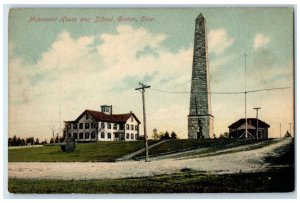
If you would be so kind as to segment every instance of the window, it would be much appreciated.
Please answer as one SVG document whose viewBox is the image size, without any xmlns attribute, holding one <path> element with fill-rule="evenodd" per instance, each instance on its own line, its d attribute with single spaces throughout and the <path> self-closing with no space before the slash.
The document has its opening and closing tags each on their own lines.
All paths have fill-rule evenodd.
<svg viewBox="0 0 300 203">
<path fill-rule="evenodd" d="M 68 137 L 71 137 L 71 133 L 68 133 Z"/>
<path fill-rule="evenodd" d="M 75 122 L 73 125 L 73 129 L 77 129 L 77 124 Z"/>
<path fill-rule="evenodd" d="M 135 134 L 135 139 L 138 140 L 138 134 Z"/>
<path fill-rule="evenodd" d="M 83 133 L 79 133 L 79 139 L 83 139 Z"/>
<path fill-rule="evenodd" d="M 103 128 L 105 128 L 105 123 L 103 121 L 101 124 L 101 128 L 105 129 Z"/>
<path fill-rule="evenodd" d="M 129 124 L 126 124 L 126 130 L 129 130 Z"/>
<path fill-rule="evenodd" d="M 101 132 L 101 138 L 105 139 L 103 138 L 105 138 L 105 133 L 103 132 Z"/>
<path fill-rule="evenodd" d="M 71 128 L 71 124 L 67 124 L 67 129 L 70 130 Z"/>
<path fill-rule="evenodd" d="M 89 123 L 85 123 L 85 129 L 89 129 L 90 125 Z"/>
<path fill-rule="evenodd" d="M 95 132 L 92 132 L 91 135 L 91 139 L 95 139 L 96 135 L 95 137 Z"/>
<path fill-rule="evenodd" d="M 129 139 L 129 133 L 126 133 L 126 139 Z"/>
<path fill-rule="evenodd" d="M 89 139 L 89 132 L 86 132 L 85 135 L 85 139 Z"/>
<path fill-rule="evenodd" d="M 131 130 L 134 130 L 134 125 L 131 125 Z"/>
<path fill-rule="evenodd" d="M 83 129 L 83 123 L 79 123 L 79 129 Z"/>
<path fill-rule="evenodd" d="M 86 120 L 90 119 L 89 118 L 89 114 L 86 114 Z"/>
<path fill-rule="evenodd" d="M 109 123 L 107 125 L 109 130 L 110 128 L 111 130 L 111 123 Z"/>
<path fill-rule="evenodd" d="M 134 135 L 135 134 L 131 133 L 131 139 L 134 139 Z"/>
<path fill-rule="evenodd" d="M 124 125 L 122 124 L 120 124 L 119 127 L 120 130 L 123 130 L 124 129 Z"/>
<path fill-rule="evenodd" d="M 111 133 L 108 133 L 108 139 L 111 139 Z"/>
<path fill-rule="evenodd" d="M 119 138 L 119 133 L 115 133 L 115 138 Z"/>
<path fill-rule="evenodd" d="M 113 129 L 117 130 L 117 124 L 113 124 Z"/>
<path fill-rule="evenodd" d="M 138 131 L 138 125 L 135 125 L 135 130 Z"/>
<path fill-rule="evenodd" d="M 74 139 L 78 139 L 77 134 L 78 133 L 73 133 L 73 137 Z"/>
<path fill-rule="evenodd" d="M 133 117 L 131 115 L 131 122 L 133 122 Z"/>
<path fill-rule="evenodd" d="M 96 123 L 91 123 L 91 127 L 93 130 L 96 126 Z"/>
</svg>

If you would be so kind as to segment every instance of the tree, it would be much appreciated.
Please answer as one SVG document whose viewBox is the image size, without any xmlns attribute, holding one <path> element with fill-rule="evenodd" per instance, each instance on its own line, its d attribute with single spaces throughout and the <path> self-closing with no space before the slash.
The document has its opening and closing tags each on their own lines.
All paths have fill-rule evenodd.
<svg viewBox="0 0 300 203">
<path fill-rule="evenodd" d="M 288 130 L 284 136 L 285 137 L 291 137 L 291 135 Z"/>
<path fill-rule="evenodd" d="M 229 133 L 227 132 L 222 133 L 224 134 L 221 133 L 219 137 L 221 139 L 228 139 L 229 137 Z"/>
<path fill-rule="evenodd" d="M 39 140 L 40 139 L 36 138 L 35 145 L 39 145 L 40 143 L 39 144 Z"/>
<path fill-rule="evenodd" d="M 22 137 L 21 142 L 21 146 L 25 146 L 25 141 Z"/>
<path fill-rule="evenodd" d="M 64 142 L 66 136 L 66 132 L 65 134 L 64 132 L 62 138 L 61 136 L 59 140 L 60 144 L 62 142 Z"/>
<path fill-rule="evenodd" d="M 57 133 L 57 136 L 55 138 L 55 143 L 58 143 L 59 141 L 59 135 Z"/>
<path fill-rule="evenodd" d="M 164 135 L 163 131 L 162 133 L 161 131 L 158 136 L 159 136 L 159 139 L 163 139 Z"/>
<path fill-rule="evenodd" d="M 21 146 L 22 142 L 21 143 L 21 138 L 19 136 L 16 141 L 16 146 Z"/>
<path fill-rule="evenodd" d="M 30 137 L 26 138 L 26 143 L 28 146 L 29 142 L 32 146 L 34 143 L 34 137 Z"/>
<path fill-rule="evenodd" d="M 11 142 L 12 146 L 17 146 L 17 139 L 16 135 L 14 135 Z"/>
<path fill-rule="evenodd" d="M 175 132 L 173 131 L 171 134 L 171 139 L 177 139 L 177 136 Z"/>
<path fill-rule="evenodd" d="M 40 143 L 42 144 L 43 145 L 47 144 L 47 140 L 46 139 Z"/>
<path fill-rule="evenodd" d="M 53 136 L 50 140 L 50 144 L 54 143 L 54 139 Z"/>
<path fill-rule="evenodd" d="M 170 139 L 170 136 L 167 130 L 165 133 L 165 139 Z"/>
<path fill-rule="evenodd" d="M 8 140 L 8 146 L 13 146 L 11 145 L 12 143 L 12 138 L 9 137 Z"/>
<path fill-rule="evenodd" d="M 171 139 L 170 135 L 169 134 L 167 130 L 161 137 L 161 139 Z"/>
<path fill-rule="evenodd" d="M 153 129 L 153 139 L 156 139 L 154 140 L 159 139 L 160 139 L 160 137 L 157 131 L 157 129 Z"/>
</svg>

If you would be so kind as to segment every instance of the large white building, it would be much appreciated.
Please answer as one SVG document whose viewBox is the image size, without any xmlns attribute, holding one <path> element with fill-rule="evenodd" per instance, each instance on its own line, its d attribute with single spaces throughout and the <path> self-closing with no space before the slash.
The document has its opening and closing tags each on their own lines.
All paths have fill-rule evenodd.
<svg viewBox="0 0 300 203">
<path fill-rule="evenodd" d="M 72 121 L 65 121 L 65 131 L 67 137 L 74 137 L 77 141 L 81 142 L 96 141 L 135 141 L 139 139 L 139 126 L 140 122 L 133 112 L 125 114 L 112 114 L 112 106 L 104 105 L 100 107 L 102 112 L 90 110 L 85 110 L 76 120 Z"/>
</svg>

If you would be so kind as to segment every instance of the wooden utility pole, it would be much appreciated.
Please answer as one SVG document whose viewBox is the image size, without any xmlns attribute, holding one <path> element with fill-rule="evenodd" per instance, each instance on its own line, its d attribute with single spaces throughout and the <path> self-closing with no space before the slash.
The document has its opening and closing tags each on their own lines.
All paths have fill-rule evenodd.
<svg viewBox="0 0 300 203">
<path fill-rule="evenodd" d="M 291 127 L 293 123 L 289 123 L 290 127 L 290 134 L 292 137 L 292 130 L 291 132 L 292 128 L 293 127 Z"/>
<path fill-rule="evenodd" d="M 143 118 L 144 134 L 145 151 L 145 161 L 147 162 L 149 161 L 148 146 L 147 138 L 146 123 L 146 118 L 145 103 L 145 99 L 144 92 L 145 94 L 145 89 L 149 88 L 152 86 L 144 85 L 144 84 L 140 82 L 139 85 L 141 86 L 135 89 L 136 90 L 137 90 L 141 92 L 142 94 L 143 110 Z"/>
<path fill-rule="evenodd" d="M 246 139 L 248 138 L 248 134 L 247 123 L 248 125 L 247 118 L 247 80 L 246 73 L 247 75 L 246 66 L 246 59 L 247 55 L 246 53 L 244 54 L 245 58 L 245 72 L 244 72 L 245 74 L 244 79 L 245 85 L 244 89 L 245 87 L 245 137 Z"/>
<path fill-rule="evenodd" d="M 258 139 L 258 110 L 262 108 L 261 107 L 257 107 L 252 109 L 256 110 L 256 121 L 257 119 L 256 124 L 256 139 Z"/>
<path fill-rule="evenodd" d="M 281 137 L 281 122 L 280 124 L 280 139 Z"/>
</svg>

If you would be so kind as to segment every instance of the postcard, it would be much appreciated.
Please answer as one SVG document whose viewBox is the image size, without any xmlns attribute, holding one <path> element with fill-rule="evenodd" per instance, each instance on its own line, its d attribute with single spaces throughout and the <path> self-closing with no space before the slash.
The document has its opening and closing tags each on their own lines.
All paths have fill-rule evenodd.
<svg viewBox="0 0 300 203">
<path fill-rule="evenodd" d="M 66 194 L 77 193 L 81 194 L 192 193 L 286 193 L 295 191 L 294 102 L 294 8 L 290 7 L 203 7 L 188 8 L 13 8 L 9 10 L 8 25 L 8 88 L 8 191 L 12 194 Z"/>
</svg>

